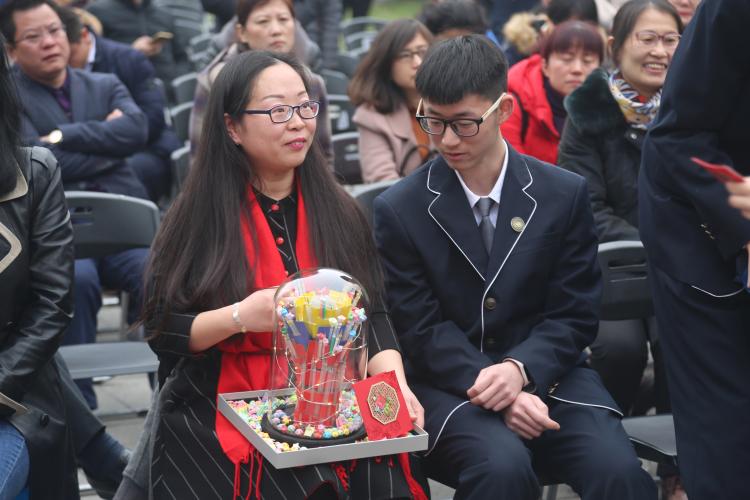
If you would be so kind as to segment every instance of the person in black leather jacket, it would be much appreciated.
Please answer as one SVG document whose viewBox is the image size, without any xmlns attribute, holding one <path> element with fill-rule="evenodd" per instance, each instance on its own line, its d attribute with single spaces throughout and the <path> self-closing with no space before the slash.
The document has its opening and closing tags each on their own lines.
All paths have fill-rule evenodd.
<svg viewBox="0 0 750 500">
<path fill-rule="evenodd" d="M 31 499 L 65 499 L 78 498 L 76 462 L 82 467 L 99 494 L 108 498 L 117 486 L 129 454 L 119 443 L 110 436 L 79 394 L 61 357 L 56 353 L 62 336 L 72 317 L 73 234 L 57 161 L 49 150 L 40 147 L 21 148 L 18 133 L 20 129 L 19 105 L 5 56 L 4 39 L 0 35 L 0 100 L 3 104 L 3 112 L 0 116 L 0 305 L 0 393 L 24 408 L 20 410 L 0 400 L 0 498 L 13 498 L 27 485 Z"/>
<path fill-rule="evenodd" d="M 19 491 L 29 482 L 31 498 L 77 498 L 78 494 L 74 448 L 66 421 L 66 409 L 60 384 L 59 365 L 52 361 L 62 336 L 72 316 L 73 234 L 62 188 L 60 170 L 53 155 L 44 148 L 20 148 L 20 117 L 3 49 L 0 55 L 0 100 L 4 105 L 0 120 L 0 305 L 0 393 L 24 406 L 25 412 L 0 403 L 0 449 L 4 463 L 14 450 L 17 468 L 5 472 L 15 479 L 15 485 L 4 482 L 3 470 L 0 466 L 0 498 L 14 497 L 13 491 L 3 491 L 12 487 Z M 15 444 L 8 452 L 11 439 Z"/>
</svg>

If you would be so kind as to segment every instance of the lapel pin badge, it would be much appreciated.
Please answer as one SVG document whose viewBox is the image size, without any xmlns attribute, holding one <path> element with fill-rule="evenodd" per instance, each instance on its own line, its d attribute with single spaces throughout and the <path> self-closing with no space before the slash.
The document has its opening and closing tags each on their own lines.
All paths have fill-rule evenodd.
<svg viewBox="0 0 750 500">
<path fill-rule="evenodd" d="M 511 220 L 510 224 L 512 229 L 516 232 L 522 232 L 525 227 L 525 221 L 520 217 L 513 217 Z"/>
</svg>

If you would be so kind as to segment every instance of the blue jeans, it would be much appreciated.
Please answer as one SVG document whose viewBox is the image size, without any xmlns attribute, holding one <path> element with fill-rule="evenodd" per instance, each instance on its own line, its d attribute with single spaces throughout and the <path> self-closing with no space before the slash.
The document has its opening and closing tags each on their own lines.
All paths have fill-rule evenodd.
<svg viewBox="0 0 750 500">
<path fill-rule="evenodd" d="M 0 500 L 13 500 L 24 488 L 27 482 L 29 471 L 29 457 L 24 438 L 17 429 L 10 424 L 6 419 L 0 419 Z"/>
</svg>

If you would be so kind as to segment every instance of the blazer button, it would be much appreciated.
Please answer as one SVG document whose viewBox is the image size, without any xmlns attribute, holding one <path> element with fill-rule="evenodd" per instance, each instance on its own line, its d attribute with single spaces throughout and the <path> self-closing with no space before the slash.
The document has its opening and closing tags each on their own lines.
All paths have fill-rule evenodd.
<svg viewBox="0 0 750 500">
<path fill-rule="evenodd" d="M 42 414 L 40 417 L 40 424 L 42 427 L 46 427 L 49 422 L 49 416 L 46 414 Z"/>
<path fill-rule="evenodd" d="M 496 340 L 493 338 L 489 338 L 485 340 L 485 346 L 489 348 L 491 348 L 495 346 L 496 344 Z"/>
<path fill-rule="evenodd" d="M 496 299 L 495 299 L 491 297 L 487 297 L 484 302 L 484 307 L 488 310 L 493 310 L 495 309 L 497 304 Z"/>
</svg>

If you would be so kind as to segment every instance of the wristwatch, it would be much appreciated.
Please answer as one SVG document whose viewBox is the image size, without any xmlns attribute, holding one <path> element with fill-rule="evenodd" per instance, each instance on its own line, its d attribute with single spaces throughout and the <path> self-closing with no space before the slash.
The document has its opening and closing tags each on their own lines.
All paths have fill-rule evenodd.
<svg viewBox="0 0 750 500">
<path fill-rule="evenodd" d="M 61 130 L 57 129 L 56 129 L 49 133 L 48 138 L 48 142 L 51 144 L 58 144 L 62 141 L 63 137 Z"/>
</svg>

